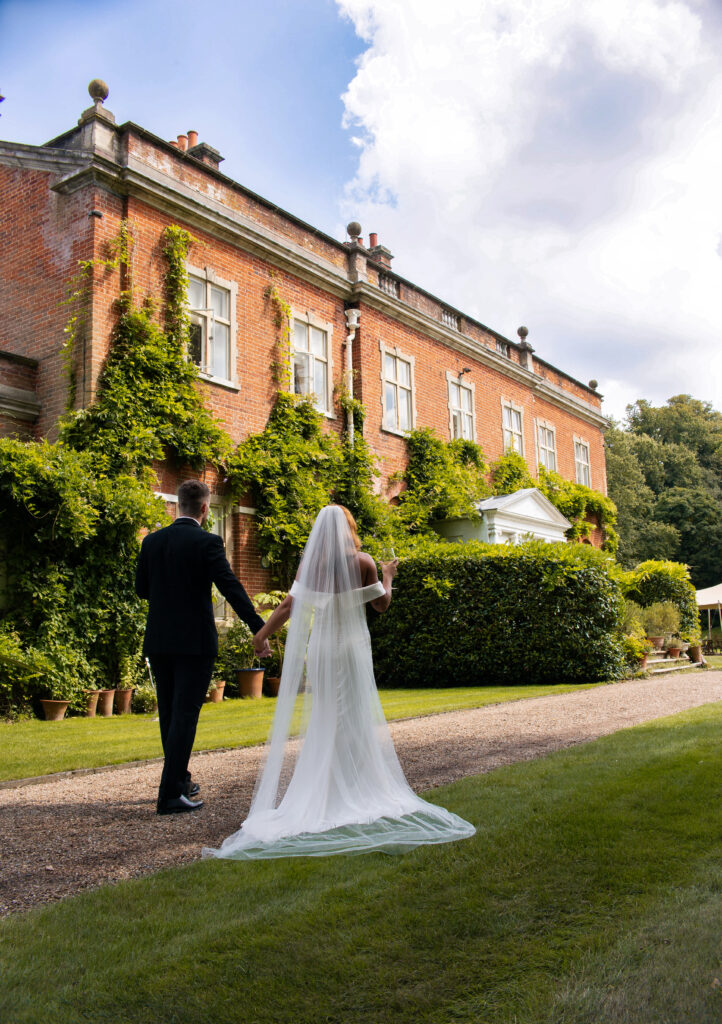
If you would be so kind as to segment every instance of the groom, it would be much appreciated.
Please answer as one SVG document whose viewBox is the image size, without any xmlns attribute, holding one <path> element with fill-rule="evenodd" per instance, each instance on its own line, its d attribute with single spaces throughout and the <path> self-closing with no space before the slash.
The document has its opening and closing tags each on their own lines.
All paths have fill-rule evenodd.
<svg viewBox="0 0 722 1024">
<path fill-rule="evenodd" d="M 202 529 L 210 510 L 210 492 L 205 484 L 197 480 L 187 480 L 178 489 L 178 515 L 172 525 L 146 536 L 142 543 L 136 571 L 136 593 L 149 602 L 143 652 L 149 659 L 156 685 L 161 738 L 165 759 L 158 793 L 157 814 L 190 812 L 202 806 L 203 800 L 193 800 L 200 788 L 191 781 L 188 765 L 200 710 L 210 682 L 218 647 L 211 588 L 213 583 L 255 635 L 265 625 L 227 562 L 222 538 Z M 261 657 L 271 653 L 263 649 Z"/>
</svg>

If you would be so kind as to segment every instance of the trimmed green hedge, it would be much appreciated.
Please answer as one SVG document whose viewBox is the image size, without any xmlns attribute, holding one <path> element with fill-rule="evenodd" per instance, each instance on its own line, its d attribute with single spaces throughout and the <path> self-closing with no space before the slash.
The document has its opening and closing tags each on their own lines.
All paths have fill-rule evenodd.
<svg viewBox="0 0 722 1024">
<path fill-rule="evenodd" d="M 371 628 L 377 681 L 380 686 L 425 687 L 496 684 L 591 682 L 619 677 L 623 672 L 621 621 L 623 604 L 620 584 L 613 574 L 609 557 L 587 545 L 552 544 L 535 541 L 520 545 L 446 544 L 410 556 L 401 562 L 392 603 L 385 615 L 372 617 Z"/>
<path fill-rule="evenodd" d="M 678 562 L 649 560 L 639 564 L 633 569 L 621 575 L 621 584 L 626 597 L 645 607 L 658 602 L 671 601 L 680 611 L 680 631 L 685 639 L 700 637 L 700 626 L 699 613 L 696 602 L 696 592 L 690 578 L 688 567 Z"/>
</svg>

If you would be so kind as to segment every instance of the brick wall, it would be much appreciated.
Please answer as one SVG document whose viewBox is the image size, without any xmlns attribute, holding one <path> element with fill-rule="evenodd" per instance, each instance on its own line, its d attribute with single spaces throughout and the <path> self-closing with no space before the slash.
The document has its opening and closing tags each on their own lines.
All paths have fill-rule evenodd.
<svg viewBox="0 0 722 1024">
<path fill-rule="evenodd" d="M 394 348 L 414 360 L 416 427 L 433 427 L 443 439 L 451 440 L 449 413 L 447 371 L 455 375 L 464 367 L 470 367 L 472 372 L 463 379 L 474 384 L 476 439 L 490 462 L 498 458 L 504 453 L 502 422 L 502 401 L 514 403 L 522 409 L 524 453 L 532 473 L 537 472 L 536 421 L 546 422 L 556 430 L 557 470 L 566 479 L 575 480 L 574 435 L 589 443 L 592 487 L 606 493 L 603 441 L 601 432 L 572 414 L 532 393 L 529 388 L 502 373 L 402 325 L 376 310 L 361 306 L 361 326 L 354 345 L 354 365 L 358 372 L 357 381 L 358 396 L 368 406 L 365 435 L 381 458 L 384 480 L 405 466 L 405 444 L 403 438 L 382 429 L 381 342 L 388 347 Z M 397 493 L 399 487 L 393 484 L 391 493 Z"/>
<path fill-rule="evenodd" d="M 93 197 L 84 190 L 69 196 L 58 195 L 49 188 L 55 179 L 52 173 L 0 166 L 0 193 L 3 197 L 0 219 L 0 251 L 2 258 L 0 277 L 0 311 L 3 325 L 2 348 L 38 360 L 37 392 L 43 406 L 37 429 L 41 436 L 55 437 L 58 418 L 64 410 L 67 396 L 67 383 L 61 353 L 69 309 L 61 305 L 68 281 L 76 271 L 78 261 L 92 255 L 92 227 L 88 215 Z"/>
<path fill-rule="evenodd" d="M 0 346 L 38 361 L 37 391 L 44 407 L 37 431 L 51 437 L 66 401 L 67 385 L 60 354 L 69 311 L 60 304 L 79 259 L 108 257 L 108 242 L 117 236 L 122 218 L 130 219 L 133 234 L 132 275 L 135 302 L 161 297 L 166 263 L 162 251 L 164 227 L 174 223 L 187 228 L 196 239 L 188 262 L 236 285 L 234 387 L 202 380 L 198 385 L 211 411 L 220 418 L 235 443 L 264 428 L 277 391 L 271 368 L 279 357 L 279 333 L 267 291 L 271 282 L 297 313 L 310 313 L 330 328 L 333 382 L 343 377 L 345 328 L 344 300 L 232 243 L 134 196 L 123 197 L 90 181 L 69 196 L 52 192 L 53 173 L 0 166 L 0 181 L 6 208 L 0 229 L 3 272 L 0 282 L 0 311 L 9 333 Z M 391 498 L 399 487 L 387 488 L 388 477 L 405 466 L 404 439 L 382 429 L 380 342 L 414 359 L 416 426 L 432 426 L 442 438 L 450 438 L 447 375 L 471 367 L 464 380 L 475 385 L 476 438 L 490 461 L 503 454 L 502 400 L 514 402 L 522 411 L 526 458 L 533 473 L 537 470 L 536 423 L 543 420 L 556 430 L 557 467 L 562 476 L 574 480 L 574 437 L 589 443 L 592 487 L 606 492 L 602 432 L 504 372 L 503 364 L 497 369 L 362 302 L 361 323 L 354 345 L 355 393 L 369 409 L 364 434 L 382 461 L 384 492 Z M 350 249 L 329 239 L 186 156 L 126 125 L 119 129 L 120 152 L 176 179 L 179 189 L 207 199 L 210 208 L 230 210 L 323 259 L 334 274 L 346 267 Z M 76 351 L 77 405 L 87 405 L 93 399 L 117 315 L 116 303 L 123 283 L 118 270 L 94 269 L 92 299 Z M 251 590 L 268 587 L 268 574 L 260 565 L 249 516 L 236 515 L 233 557 L 237 570 L 249 577 Z M 533 370 L 555 387 L 600 409 L 600 397 L 569 376 L 534 357 Z M 407 282 L 400 283 L 400 301 L 442 324 L 443 303 Z M 156 467 L 159 491 L 174 494 L 181 480 L 194 475 L 190 469 L 165 463 Z M 496 336 L 481 325 L 461 316 L 458 334 L 496 352 Z M 223 494 L 224 484 L 209 471 L 204 476 L 214 493 Z M 343 422 L 332 416 L 326 419 L 326 429 L 340 431 Z M 519 364 L 520 349 L 510 344 L 509 364 Z M 370 262 L 368 269 L 370 284 L 378 284 L 378 268 Z"/>
</svg>

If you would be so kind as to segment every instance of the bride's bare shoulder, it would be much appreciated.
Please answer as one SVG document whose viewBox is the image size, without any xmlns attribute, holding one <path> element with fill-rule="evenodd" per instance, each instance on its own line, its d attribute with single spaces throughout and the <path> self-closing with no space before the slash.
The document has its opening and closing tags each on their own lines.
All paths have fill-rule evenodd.
<svg viewBox="0 0 722 1024">
<path fill-rule="evenodd" d="M 358 551 L 358 556 L 362 579 L 362 584 L 365 585 L 374 582 L 378 579 L 378 573 L 375 561 L 371 555 L 362 551 Z"/>
</svg>

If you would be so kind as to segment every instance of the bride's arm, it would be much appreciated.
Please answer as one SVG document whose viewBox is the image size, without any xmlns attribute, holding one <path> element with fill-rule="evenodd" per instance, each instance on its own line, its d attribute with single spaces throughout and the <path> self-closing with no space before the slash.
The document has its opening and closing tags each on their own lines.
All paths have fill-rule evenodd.
<svg viewBox="0 0 722 1024">
<path fill-rule="evenodd" d="M 262 627 L 254 636 L 253 645 L 258 657 L 259 651 L 263 649 L 268 637 L 274 633 L 289 619 L 293 600 L 289 593 L 271 615 Z"/>
<path fill-rule="evenodd" d="M 381 563 L 382 577 L 381 581 L 385 591 L 384 597 L 377 598 L 370 602 L 371 606 L 379 613 L 385 612 L 390 605 L 392 594 L 392 582 L 397 572 L 398 566 L 398 558 L 389 562 Z M 378 573 L 373 558 L 365 553 L 360 553 L 359 557 L 361 562 L 363 586 L 368 586 L 378 581 Z"/>
</svg>

